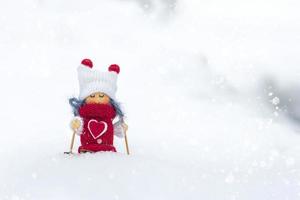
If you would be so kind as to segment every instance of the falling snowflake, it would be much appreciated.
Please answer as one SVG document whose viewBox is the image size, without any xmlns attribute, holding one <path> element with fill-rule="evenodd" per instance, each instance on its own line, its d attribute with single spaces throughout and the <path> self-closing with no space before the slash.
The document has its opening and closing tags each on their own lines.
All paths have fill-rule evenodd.
<svg viewBox="0 0 300 200">
<path fill-rule="evenodd" d="M 34 171 L 31 175 L 33 179 L 37 179 L 37 173 L 35 172 Z"/>
<path fill-rule="evenodd" d="M 235 178 L 234 178 L 233 174 L 230 174 L 226 177 L 225 182 L 230 184 L 234 182 Z"/>
<path fill-rule="evenodd" d="M 278 97 L 274 97 L 272 100 L 272 104 L 274 105 L 278 105 L 280 103 L 280 99 Z"/>
</svg>

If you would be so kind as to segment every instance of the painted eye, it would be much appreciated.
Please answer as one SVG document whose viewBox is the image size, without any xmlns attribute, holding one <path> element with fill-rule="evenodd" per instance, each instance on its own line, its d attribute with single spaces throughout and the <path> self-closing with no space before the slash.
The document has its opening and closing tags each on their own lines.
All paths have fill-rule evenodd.
<svg viewBox="0 0 300 200">
<path fill-rule="evenodd" d="M 94 95 L 90 95 L 91 98 L 94 98 L 96 96 Z"/>
<path fill-rule="evenodd" d="M 99 97 L 102 98 L 104 97 L 104 94 L 100 94 Z"/>
</svg>

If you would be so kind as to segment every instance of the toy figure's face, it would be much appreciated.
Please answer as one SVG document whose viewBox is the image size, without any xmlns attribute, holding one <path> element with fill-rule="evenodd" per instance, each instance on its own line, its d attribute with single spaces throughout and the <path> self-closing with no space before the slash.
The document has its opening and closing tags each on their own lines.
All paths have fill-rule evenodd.
<svg viewBox="0 0 300 200">
<path fill-rule="evenodd" d="M 98 92 L 94 93 L 89 96 L 85 99 L 85 103 L 88 104 L 108 104 L 110 100 L 109 101 L 109 97 L 105 94 L 101 92 Z"/>
</svg>

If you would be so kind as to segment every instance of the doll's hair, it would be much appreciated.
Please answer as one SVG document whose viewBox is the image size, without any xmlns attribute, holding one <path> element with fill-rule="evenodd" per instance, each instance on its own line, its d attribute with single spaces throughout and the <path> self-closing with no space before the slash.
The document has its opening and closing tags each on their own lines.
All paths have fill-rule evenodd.
<svg viewBox="0 0 300 200">
<path fill-rule="evenodd" d="M 69 103 L 72 108 L 72 109 L 74 116 L 78 116 L 79 114 L 79 109 L 84 103 L 84 101 L 82 100 L 80 100 L 74 97 L 73 97 L 69 99 Z"/>
<path fill-rule="evenodd" d="M 122 119 L 124 118 L 124 113 L 121 107 L 121 104 L 113 99 L 111 98 L 109 98 L 110 102 L 111 106 L 112 105 L 116 112 L 119 118 Z"/>
<path fill-rule="evenodd" d="M 85 102 L 84 100 L 80 100 L 74 97 L 69 99 L 69 104 L 71 105 L 74 116 L 78 116 L 79 114 L 79 109 L 83 104 L 84 106 Z M 116 112 L 118 117 L 120 118 L 118 119 L 123 119 L 124 117 L 124 112 L 122 111 L 120 103 L 116 101 L 111 98 L 109 98 L 110 104 L 112 105 Z"/>
</svg>

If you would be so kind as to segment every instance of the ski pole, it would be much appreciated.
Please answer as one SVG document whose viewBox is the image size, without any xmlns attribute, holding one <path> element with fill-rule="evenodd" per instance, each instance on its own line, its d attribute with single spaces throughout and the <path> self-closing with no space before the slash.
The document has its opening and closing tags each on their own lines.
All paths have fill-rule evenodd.
<svg viewBox="0 0 300 200">
<path fill-rule="evenodd" d="M 74 144 L 75 136 L 76 131 L 73 131 L 72 139 L 71 140 L 70 151 L 68 152 L 63 152 L 66 154 L 70 154 L 74 153 L 72 152 Z"/>
<path fill-rule="evenodd" d="M 124 135 L 126 150 L 128 156 L 130 154 L 128 142 L 127 135 L 128 125 L 124 123 L 123 124 L 124 131 Z"/>
<path fill-rule="evenodd" d="M 127 135 L 125 130 L 125 142 L 127 155 L 129 155 L 130 154 L 129 149 Z"/>
</svg>

